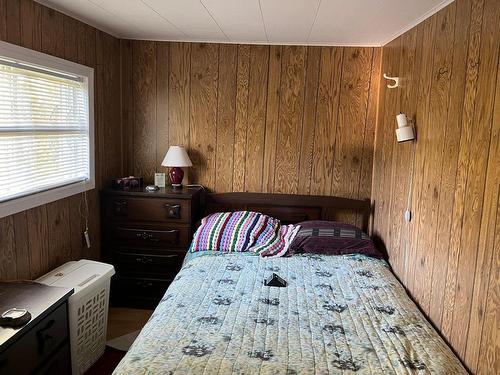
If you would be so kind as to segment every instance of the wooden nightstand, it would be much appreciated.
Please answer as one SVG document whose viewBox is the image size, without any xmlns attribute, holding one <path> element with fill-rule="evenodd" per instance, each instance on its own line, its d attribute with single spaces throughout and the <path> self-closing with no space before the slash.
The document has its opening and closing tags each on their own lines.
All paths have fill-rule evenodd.
<svg viewBox="0 0 500 375">
<path fill-rule="evenodd" d="M 200 219 L 203 190 L 199 188 L 184 188 L 177 191 L 167 187 L 155 192 L 146 192 L 143 188 L 124 191 L 108 189 L 101 192 L 103 239 L 103 251 L 107 261 L 115 266 L 116 274 L 112 281 L 111 292 L 111 301 L 113 305 L 151 308 L 155 307 L 180 268 L 191 241 L 196 222 Z"/>
<path fill-rule="evenodd" d="M 31 321 L 18 329 L 0 327 L 0 374 L 71 374 L 71 363 L 68 322 L 68 307 L 67 303 L 69 296 L 73 293 L 73 289 L 47 286 L 33 282 L 0 282 L 0 313 L 13 307 L 28 309 L 32 317 Z"/>
</svg>

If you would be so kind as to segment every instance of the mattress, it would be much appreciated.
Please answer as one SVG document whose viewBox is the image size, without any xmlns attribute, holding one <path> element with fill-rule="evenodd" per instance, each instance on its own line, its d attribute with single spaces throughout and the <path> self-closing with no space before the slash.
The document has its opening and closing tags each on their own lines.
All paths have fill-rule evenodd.
<svg viewBox="0 0 500 375">
<path fill-rule="evenodd" d="M 385 373 L 406 374 L 411 373 L 458 374 L 467 373 L 459 361 L 419 311 L 391 272 L 385 261 L 360 255 L 331 256 L 311 254 L 295 255 L 291 257 L 269 259 L 243 254 L 202 254 L 187 260 L 135 342 L 116 369 L 115 374 L 326 374 L 346 373 L 375 374 Z M 274 272 L 289 282 L 285 288 L 264 286 L 263 280 Z"/>
</svg>

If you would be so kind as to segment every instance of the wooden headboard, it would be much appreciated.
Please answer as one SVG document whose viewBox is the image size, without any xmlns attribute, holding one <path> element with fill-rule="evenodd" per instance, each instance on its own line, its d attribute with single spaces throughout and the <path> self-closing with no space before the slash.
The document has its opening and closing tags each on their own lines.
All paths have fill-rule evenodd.
<svg viewBox="0 0 500 375">
<path fill-rule="evenodd" d="M 231 193 L 209 193 L 206 197 L 206 213 L 222 212 L 244 210 L 257 211 L 277 218 L 286 224 L 295 223 L 306 220 L 332 220 L 341 221 L 356 225 L 367 232 L 369 219 L 371 212 L 371 207 L 369 199 L 363 200 L 350 199 L 337 197 L 281 194 L 233 192 Z"/>
</svg>

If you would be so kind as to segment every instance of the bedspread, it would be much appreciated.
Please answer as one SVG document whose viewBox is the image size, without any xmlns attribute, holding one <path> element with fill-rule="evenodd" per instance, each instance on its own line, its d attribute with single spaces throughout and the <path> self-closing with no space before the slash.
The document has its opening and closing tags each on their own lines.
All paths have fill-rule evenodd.
<svg viewBox="0 0 500 375">
<path fill-rule="evenodd" d="M 400 374 L 413 373 L 456 374 L 467 373 L 459 361 L 422 315 L 392 274 L 385 261 L 358 255 L 331 256 L 310 254 L 297 255 L 287 258 L 268 259 L 240 254 L 221 256 L 199 256 L 186 262 L 132 347 L 116 369 L 115 374 L 311 374 L 359 373 L 363 374 L 396 373 Z M 263 279 L 274 272 L 287 280 L 289 285 L 284 288 L 263 286 Z"/>
</svg>

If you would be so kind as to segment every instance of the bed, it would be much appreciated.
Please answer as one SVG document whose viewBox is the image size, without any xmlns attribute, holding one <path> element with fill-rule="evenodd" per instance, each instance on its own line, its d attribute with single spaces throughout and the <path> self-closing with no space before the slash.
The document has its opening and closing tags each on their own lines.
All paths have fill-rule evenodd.
<svg viewBox="0 0 500 375">
<path fill-rule="evenodd" d="M 408 297 L 384 260 L 355 254 L 337 256 L 314 254 L 298 254 L 284 258 L 264 258 L 246 253 L 221 254 L 215 251 L 188 254 L 181 270 L 127 354 L 115 370 L 114 374 L 258 374 L 399 373 L 427 373 L 456 374 L 467 373 L 459 361 Z M 207 206 L 209 211 L 259 208 L 288 222 L 339 215 L 339 211 L 352 211 L 350 217 L 366 229 L 367 220 L 363 217 L 370 212 L 369 202 L 328 198 L 266 195 L 225 194 L 209 197 Z M 266 287 L 262 282 L 273 271 L 289 282 L 286 288 Z"/>
</svg>

